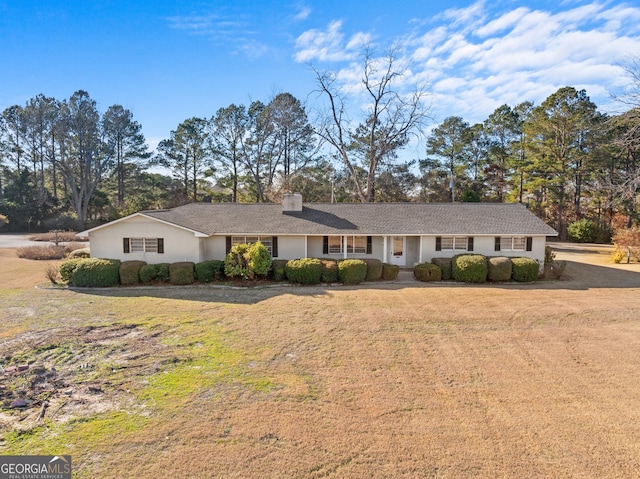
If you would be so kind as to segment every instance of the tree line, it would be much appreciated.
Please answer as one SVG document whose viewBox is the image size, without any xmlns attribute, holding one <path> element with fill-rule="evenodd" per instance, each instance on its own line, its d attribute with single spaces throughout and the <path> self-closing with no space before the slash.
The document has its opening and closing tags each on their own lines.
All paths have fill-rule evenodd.
<svg viewBox="0 0 640 479">
<path fill-rule="evenodd" d="M 587 217 L 605 227 L 630 226 L 638 221 L 637 201 L 640 178 L 638 161 L 640 153 L 640 81 L 638 63 L 627 68 L 637 87 L 626 98 L 625 112 L 615 115 L 602 114 L 584 91 L 564 86 L 537 105 L 531 102 L 500 106 L 481 123 L 471 124 L 458 116 L 450 116 L 430 130 L 426 88 L 400 89 L 409 66 L 400 65 L 394 52 L 379 58 L 365 51 L 361 74 L 361 96 L 341 83 L 336 72 L 315 70 L 318 103 L 325 106 L 312 121 L 305 105 L 289 93 L 279 93 L 266 102 L 258 101 L 219 108 L 210 118 L 186 118 L 151 152 L 132 112 L 117 104 L 102 112 L 86 91 L 76 91 L 69 99 L 59 100 L 40 94 L 22 105 L 7 107 L 0 116 L 0 210 L 14 230 L 85 227 L 146 209 L 171 207 L 194 201 L 239 202 L 274 202 L 286 191 L 300 191 L 306 201 L 413 201 L 522 202 L 566 237 L 568 223 Z M 424 157 L 407 160 L 401 152 L 415 138 L 423 138 Z"/>
</svg>

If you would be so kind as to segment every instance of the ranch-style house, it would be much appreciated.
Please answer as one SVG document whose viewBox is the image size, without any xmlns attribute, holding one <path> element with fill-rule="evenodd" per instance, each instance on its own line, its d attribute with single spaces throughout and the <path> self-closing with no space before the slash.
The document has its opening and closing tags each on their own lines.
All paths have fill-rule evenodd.
<svg viewBox="0 0 640 479">
<path fill-rule="evenodd" d="M 215 259 L 223 260 L 233 244 L 261 241 L 275 259 L 294 259 L 308 257 L 341 259 L 346 258 L 373 258 L 402 267 L 410 267 L 437 257 L 448 257 L 467 252 L 493 256 L 530 257 L 543 264 L 546 236 L 557 236 L 557 232 L 520 204 L 468 203 L 303 203 L 300 193 L 286 194 L 281 204 L 195 203 L 164 210 L 142 211 L 77 234 L 89 238 L 91 257 L 125 260 L 143 260 L 150 264 L 186 261 L 199 262 Z"/>
<path fill-rule="evenodd" d="M 300 193 L 286 194 L 281 204 L 195 203 L 164 210 L 143 211 L 79 233 L 78 236 L 89 237 L 92 257 L 125 260 L 143 260 L 150 264 L 184 261 L 199 262 L 214 259 L 223 259 L 234 244 L 261 241 L 274 259 L 315 258 L 374 258 L 403 267 L 412 267 L 436 257 L 449 257 L 462 253 L 471 252 L 491 256 L 517 256 L 533 258 L 543 264 L 546 236 L 556 236 L 557 232 L 520 204 L 514 203 L 303 203 Z"/>
</svg>

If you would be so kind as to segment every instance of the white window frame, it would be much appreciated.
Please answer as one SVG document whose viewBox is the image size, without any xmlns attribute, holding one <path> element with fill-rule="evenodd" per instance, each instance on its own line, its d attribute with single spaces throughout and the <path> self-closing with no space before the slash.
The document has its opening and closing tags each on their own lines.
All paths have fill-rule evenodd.
<svg viewBox="0 0 640 479">
<path fill-rule="evenodd" d="M 233 246 L 239 244 L 253 244 L 259 242 L 263 244 L 268 251 L 271 256 L 273 256 L 273 236 L 243 236 L 237 235 L 231 237 L 231 245 Z"/>
<path fill-rule="evenodd" d="M 506 236 L 504 237 L 500 237 L 500 251 L 526 251 L 526 236 Z"/>
<path fill-rule="evenodd" d="M 328 254 L 340 254 L 344 253 L 345 237 L 346 239 L 346 246 L 347 254 L 367 254 L 367 236 L 355 235 L 348 235 L 344 236 L 328 236 Z"/>
<path fill-rule="evenodd" d="M 441 250 L 458 251 L 467 251 L 468 247 L 468 236 L 442 236 L 440 242 Z"/>
</svg>

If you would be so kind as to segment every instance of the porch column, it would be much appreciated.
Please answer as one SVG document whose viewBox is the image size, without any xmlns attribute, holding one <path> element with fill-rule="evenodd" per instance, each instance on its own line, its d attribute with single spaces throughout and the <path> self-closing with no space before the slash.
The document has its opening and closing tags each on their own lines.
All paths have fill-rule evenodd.
<svg viewBox="0 0 640 479">
<path fill-rule="evenodd" d="M 386 263 L 388 260 L 388 236 L 383 236 L 383 263 Z"/>
<path fill-rule="evenodd" d="M 304 257 L 307 258 L 308 256 L 308 237 L 306 234 L 304 237 Z"/>
<path fill-rule="evenodd" d="M 343 238 L 343 258 L 346 259 L 347 259 L 347 235 L 344 235 Z"/>
<path fill-rule="evenodd" d="M 423 263 L 423 236 L 419 236 L 419 263 Z"/>
</svg>

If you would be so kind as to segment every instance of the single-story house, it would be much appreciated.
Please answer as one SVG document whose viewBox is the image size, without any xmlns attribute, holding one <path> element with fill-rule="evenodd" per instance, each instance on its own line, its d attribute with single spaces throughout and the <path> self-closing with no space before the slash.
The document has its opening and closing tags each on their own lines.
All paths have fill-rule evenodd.
<svg viewBox="0 0 640 479">
<path fill-rule="evenodd" d="M 126 260 L 143 260 L 150 264 L 186 261 L 199 262 L 215 259 L 223 260 L 233 244 L 259 242 L 266 246 L 274 259 L 294 259 L 306 257 L 327 258 L 373 258 L 402 267 L 410 267 L 437 257 L 448 257 L 467 252 L 479 253 L 488 256 L 530 257 L 543 264 L 546 236 L 557 236 L 557 232 L 520 204 L 466 203 L 303 203 L 301 194 L 287 194 L 281 204 L 194 203 L 170 209 L 142 211 L 77 234 L 89 238 L 92 257 Z"/>
</svg>

